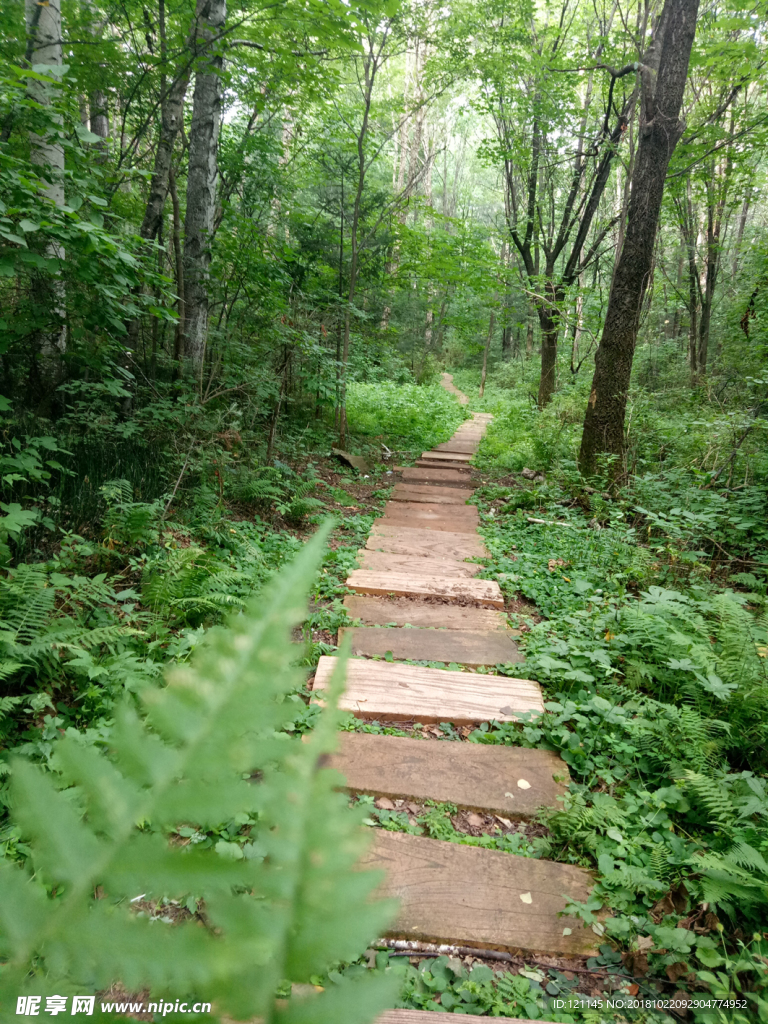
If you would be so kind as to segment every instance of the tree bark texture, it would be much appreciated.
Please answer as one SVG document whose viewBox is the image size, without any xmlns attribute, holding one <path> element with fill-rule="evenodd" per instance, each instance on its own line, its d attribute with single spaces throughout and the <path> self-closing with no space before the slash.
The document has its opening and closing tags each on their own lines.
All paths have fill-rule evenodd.
<svg viewBox="0 0 768 1024">
<path fill-rule="evenodd" d="M 185 353 L 197 375 L 201 370 L 205 353 L 208 328 L 208 289 L 211 248 L 216 207 L 216 185 L 218 174 L 217 154 L 222 100 L 221 79 L 223 60 L 221 52 L 212 41 L 223 32 L 226 19 L 226 0 L 208 0 L 200 13 L 197 32 L 197 47 L 206 46 L 206 51 L 196 68 L 192 118 L 189 135 L 189 154 L 184 254 L 185 322 Z"/>
<path fill-rule="evenodd" d="M 479 397 L 483 398 L 487 374 L 487 365 L 489 352 L 493 337 L 495 326 L 495 310 L 491 310 L 489 321 L 489 325 L 486 343 L 484 349 L 482 370 L 480 387 L 479 392 Z"/>
<path fill-rule="evenodd" d="M 34 340 L 35 352 L 30 383 L 31 399 L 43 415 L 50 415 L 53 394 L 61 373 L 61 358 L 67 345 L 65 295 L 63 280 L 35 273 L 32 277 L 30 298 L 37 322 Z M 48 75 L 56 81 L 62 64 L 61 21 L 60 0 L 26 0 L 25 8 L 27 40 L 26 57 L 31 66 L 50 70 Z M 63 147 L 54 128 L 44 135 L 30 133 L 30 160 L 40 169 L 42 182 L 41 191 L 53 205 L 60 207 L 65 203 L 64 178 L 65 159 Z M 56 84 L 30 79 L 27 87 L 28 95 L 43 107 L 50 107 L 60 91 Z M 66 251 L 54 241 L 46 248 L 46 255 L 63 263 Z M 52 115 L 52 126 L 61 124 L 60 116 Z"/>
<path fill-rule="evenodd" d="M 600 453 L 622 457 L 624 448 L 624 424 L 632 364 L 642 304 L 651 274 L 654 246 L 668 164 L 684 127 L 679 118 L 698 13 L 698 0 L 666 0 L 660 21 L 658 35 L 661 40 L 658 70 L 655 83 L 652 69 L 643 69 L 643 91 L 639 130 L 640 137 L 633 177 L 624 244 L 615 270 L 603 332 L 595 359 L 595 370 L 585 417 L 579 461 L 583 474 L 594 473 Z"/>
</svg>

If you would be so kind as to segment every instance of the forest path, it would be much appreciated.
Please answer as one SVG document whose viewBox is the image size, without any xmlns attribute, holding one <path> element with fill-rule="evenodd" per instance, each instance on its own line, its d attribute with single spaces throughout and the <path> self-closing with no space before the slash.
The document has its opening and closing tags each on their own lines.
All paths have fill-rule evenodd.
<svg viewBox="0 0 768 1024">
<path fill-rule="evenodd" d="M 424 454 L 415 467 L 400 470 L 403 475 L 358 557 L 360 566 L 346 581 L 355 592 L 344 600 L 349 613 L 364 624 L 341 631 L 351 637 L 352 651 L 341 706 L 363 720 L 396 723 L 424 739 L 364 733 L 343 733 L 330 765 L 345 775 L 350 792 L 375 795 L 379 808 L 411 814 L 427 800 L 455 803 L 471 834 L 525 832 L 525 824 L 541 806 L 554 806 L 568 779 L 567 765 L 552 752 L 475 744 L 456 739 L 435 739 L 435 723 L 451 723 L 464 738 L 482 721 L 515 721 L 520 713 L 544 710 L 537 682 L 487 673 L 488 667 L 522 660 L 503 613 L 503 596 L 497 582 L 472 578 L 482 567 L 466 560 L 488 554 L 478 534 L 478 508 L 466 504 L 473 493 L 470 461 L 493 416 L 474 412 L 447 442 Z M 402 907 L 390 935 L 412 940 L 528 953 L 573 956 L 595 953 L 595 935 L 571 919 L 558 919 L 568 897 L 585 902 L 593 885 L 592 875 L 578 867 L 416 835 L 379 830 L 366 864 L 387 869 L 381 893 L 398 897 Z M 324 690 L 334 666 L 333 657 L 321 657 L 313 689 Z M 383 1019 L 388 1024 L 414 1024 L 425 1016 L 414 1011 L 393 1011 Z M 445 373 L 442 383 L 463 405 L 468 401 Z M 452 671 L 408 663 L 430 661 L 451 665 Z M 467 671 L 483 665 L 485 672 Z"/>
</svg>

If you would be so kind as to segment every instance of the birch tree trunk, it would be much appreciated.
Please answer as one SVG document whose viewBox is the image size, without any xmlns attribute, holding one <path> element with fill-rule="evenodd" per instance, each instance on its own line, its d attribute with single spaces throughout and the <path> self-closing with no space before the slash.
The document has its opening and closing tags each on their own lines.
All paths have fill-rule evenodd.
<svg viewBox="0 0 768 1024">
<path fill-rule="evenodd" d="M 54 389 L 60 376 L 61 360 L 67 344 L 64 283 L 59 279 L 35 274 L 32 281 L 31 298 L 39 319 L 39 326 L 36 332 L 31 388 L 35 402 L 44 414 L 49 414 Z M 27 40 L 26 56 L 30 65 L 45 71 L 55 80 L 59 80 L 62 58 L 60 0 L 49 0 L 45 3 L 34 0 L 26 0 L 25 8 Z M 40 189 L 53 205 L 62 207 L 65 201 L 64 180 L 65 156 L 55 127 L 61 124 L 61 118 L 53 116 L 51 130 L 44 135 L 30 133 L 30 159 L 39 169 L 44 183 Z M 53 83 L 30 79 L 27 87 L 28 95 L 43 107 L 50 106 L 61 90 Z M 47 247 L 46 255 L 63 263 L 65 256 L 64 247 L 54 242 Z"/>
<path fill-rule="evenodd" d="M 625 238 L 613 279 L 604 328 L 595 360 L 595 371 L 585 417 L 579 461 L 583 474 L 594 474 L 599 454 L 607 454 L 622 458 L 624 447 L 624 424 L 632 364 L 642 304 L 651 275 L 654 247 L 668 165 L 684 127 L 679 118 L 698 13 L 698 0 L 666 0 L 658 28 L 660 50 L 657 75 L 649 66 L 642 67 L 642 105 L 639 129 L 640 137 L 632 183 Z"/>
<path fill-rule="evenodd" d="M 196 67 L 192 118 L 189 137 L 189 155 L 184 253 L 185 321 L 185 352 L 196 375 L 200 374 L 205 354 L 208 326 L 208 287 L 216 198 L 216 184 L 218 175 L 217 154 L 222 100 L 221 77 L 223 62 L 221 51 L 212 41 L 222 33 L 226 20 L 226 0 L 208 0 L 201 12 L 197 33 L 197 45 L 206 45 L 205 55 Z"/>
</svg>

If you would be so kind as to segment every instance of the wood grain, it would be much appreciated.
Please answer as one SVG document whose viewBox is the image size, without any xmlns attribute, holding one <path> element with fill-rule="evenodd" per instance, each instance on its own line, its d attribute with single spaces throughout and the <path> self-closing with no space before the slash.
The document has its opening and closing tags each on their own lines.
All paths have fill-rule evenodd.
<svg viewBox="0 0 768 1024">
<path fill-rule="evenodd" d="M 569 777 L 567 766 L 554 752 L 456 741 L 437 741 L 380 735 L 339 732 L 339 751 L 324 760 L 323 765 L 341 772 L 346 781 L 346 788 L 352 791 L 391 799 L 432 800 L 451 803 L 463 808 L 502 816 L 514 820 L 533 817 L 542 806 L 558 808 L 558 798 L 565 794 Z"/>
<path fill-rule="evenodd" d="M 469 602 L 488 607 L 503 609 L 504 600 L 497 581 L 486 580 L 465 579 L 393 572 L 380 572 L 361 569 L 352 571 L 345 584 L 359 594 L 380 595 L 392 594 L 396 596 L 428 596 L 439 597 L 451 602 Z"/>
<path fill-rule="evenodd" d="M 584 928 L 575 918 L 567 918 L 567 925 L 556 915 L 566 907 L 566 896 L 584 903 L 592 890 L 593 880 L 589 873 L 578 867 L 377 829 L 374 845 L 362 862 L 365 867 L 385 868 L 388 877 L 378 892 L 401 900 L 398 917 L 389 934 L 423 941 L 468 945 L 520 953 L 567 955 L 595 954 L 597 941 L 595 933 Z M 562 935 L 566 926 L 572 934 Z"/>
<path fill-rule="evenodd" d="M 373 625 L 406 625 L 452 629 L 469 629 L 483 631 L 506 629 L 506 617 L 504 613 L 484 608 L 450 605 L 417 599 L 377 597 L 347 595 L 342 602 L 351 618 Z"/>
<path fill-rule="evenodd" d="M 464 505 L 474 493 L 472 489 L 464 488 L 446 487 L 401 483 L 397 483 L 393 489 L 389 500 L 447 505 Z"/>
<path fill-rule="evenodd" d="M 432 451 L 422 452 L 421 458 L 439 462 L 469 462 L 473 455 L 466 453 L 459 453 Z"/>
<path fill-rule="evenodd" d="M 373 550 L 364 549 L 357 552 L 357 561 L 360 569 L 381 572 L 393 572 L 444 577 L 469 578 L 476 576 L 483 566 L 453 559 L 396 554 Z"/>
<path fill-rule="evenodd" d="M 346 688 L 339 705 L 364 719 L 399 721 L 440 722 L 446 721 L 458 724 L 472 724 L 494 720 L 501 722 L 517 721 L 516 715 L 522 712 L 543 712 L 543 700 L 538 684 L 530 680 L 501 676 L 459 672 L 393 663 L 351 658 L 347 664 Z M 335 658 L 323 655 L 319 661 L 313 686 L 314 692 L 324 689 L 334 668 Z"/>
<path fill-rule="evenodd" d="M 445 484 L 457 486 L 465 486 L 469 482 L 467 470 L 450 468 L 444 469 L 435 469 L 419 467 L 402 467 L 400 473 L 402 481 L 408 483 L 440 485 Z"/>
<path fill-rule="evenodd" d="M 488 557 L 489 553 L 479 537 L 460 533 L 450 534 L 444 531 L 437 537 L 434 531 L 405 526 L 388 524 L 386 520 L 376 520 L 366 543 L 367 549 L 420 557 L 439 557 L 460 560 L 479 557 Z"/>
<path fill-rule="evenodd" d="M 454 663 L 474 668 L 482 666 L 491 667 L 499 664 L 520 663 L 523 659 L 516 644 L 509 636 L 498 630 L 482 631 L 411 628 L 363 627 L 344 627 L 339 630 L 339 643 L 344 636 L 351 639 L 353 656 L 382 657 L 389 651 L 395 659 L 405 660 Z"/>
</svg>

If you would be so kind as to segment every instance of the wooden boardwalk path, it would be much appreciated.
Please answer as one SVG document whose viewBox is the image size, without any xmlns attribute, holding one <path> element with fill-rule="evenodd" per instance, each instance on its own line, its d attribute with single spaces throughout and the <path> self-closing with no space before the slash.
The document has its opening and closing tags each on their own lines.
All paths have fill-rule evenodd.
<svg viewBox="0 0 768 1024">
<path fill-rule="evenodd" d="M 471 460 L 492 416 L 474 412 L 448 441 L 423 454 L 416 467 L 401 469 L 402 477 L 370 535 L 346 584 L 355 592 L 344 600 L 350 616 L 363 623 L 342 631 L 353 644 L 342 705 L 361 719 L 396 722 L 477 724 L 491 720 L 513 722 L 523 712 L 543 712 L 542 696 L 537 682 L 488 672 L 498 665 L 523 661 L 503 613 L 504 600 L 497 582 L 476 578 L 483 566 L 468 560 L 488 555 L 478 534 L 478 509 L 466 503 L 472 494 Z M 381 894 L 399 897 L 401 910 L 390 934 L 395 937 L 505 951 L 569 956 L 595 952 L 596 936 L 572 917 L 560 918 L 568 897 L 585 902 L 594 882 L 590 873 L 575 866 L 380 829 L 365 864 L 387 870 Z M 507 820 L 531 818 L 541 806 L 555 806 L 569 778 L 565 764 L 551 751 L 474 744 L 458 740 L 429 740 L 365 734 L 343 734 L 339 751 L 328 760 L 345 778 L 349 791 L 394 799 L 449 802 L 463 809 L 505 815 Z M 387 1013 L 379 1024 L 420 1024 L 427 1014 L 404 1010 Z M 318 666 L 313 688 L 320 693 L 328 683 L 335 659 L 323 656 Z M 442 386 L 468 404 L 447 373 Z M 426 668 L 406 661 L 439 662 L 454 669 Z M 484 673 L 468 671 L 483 665 Z"/>
</svg>

